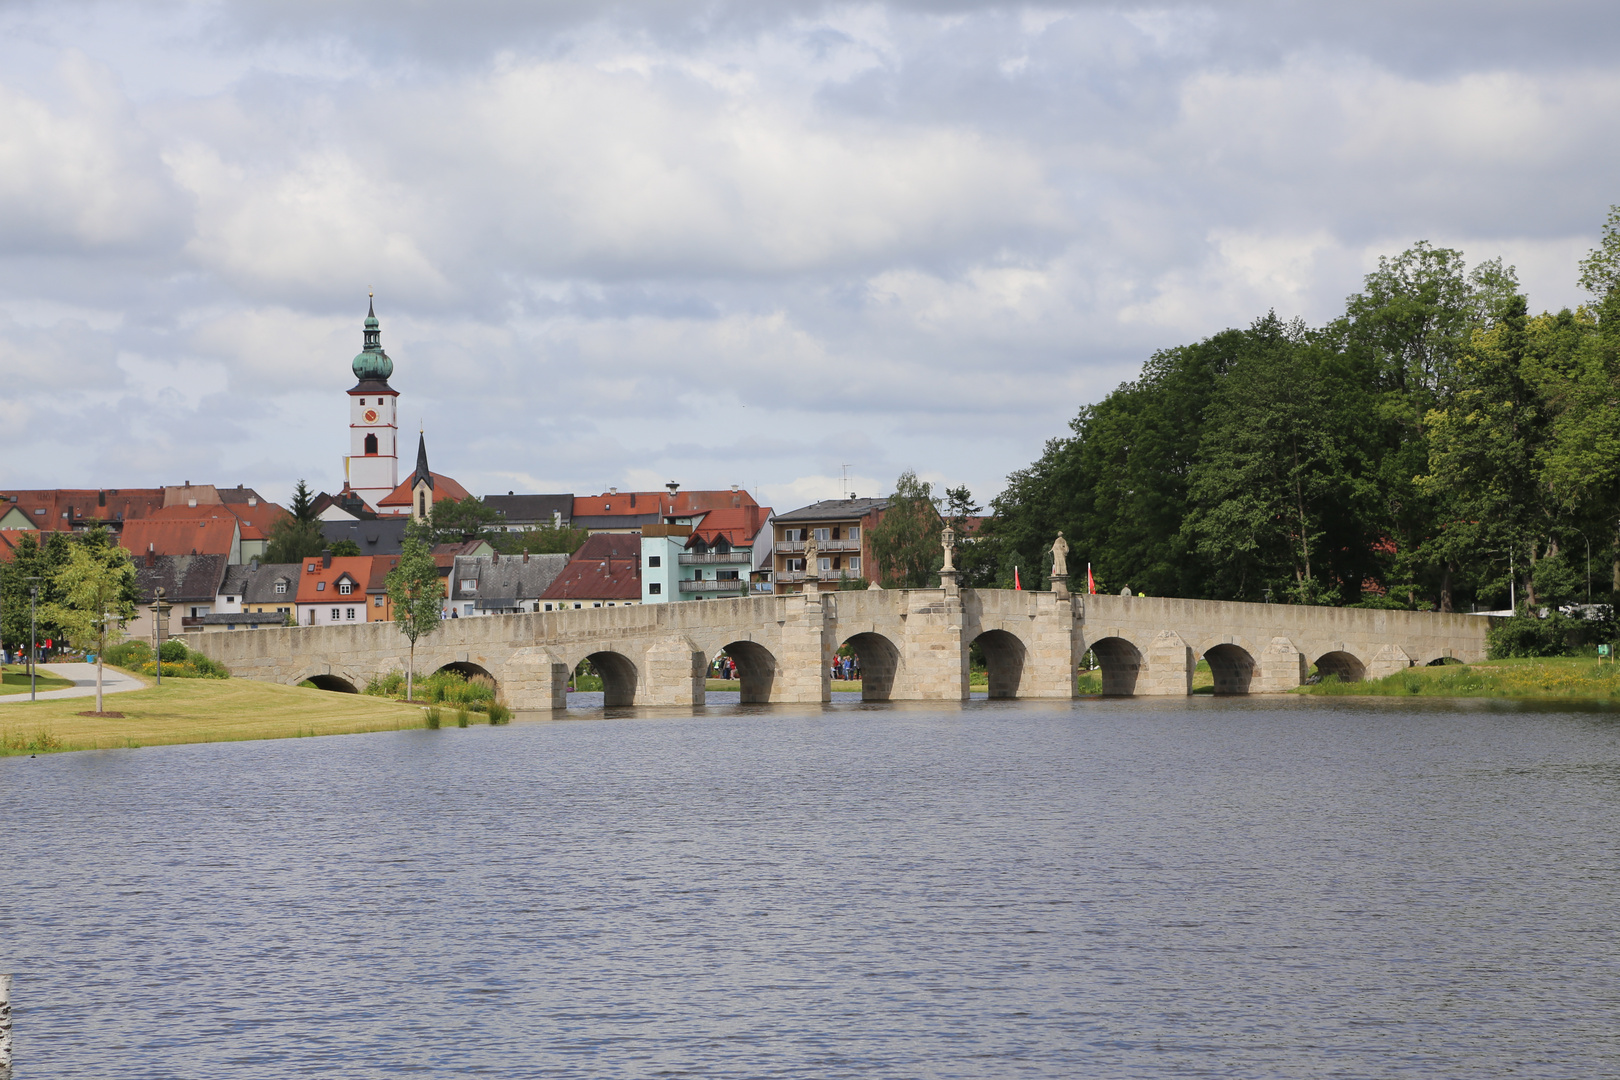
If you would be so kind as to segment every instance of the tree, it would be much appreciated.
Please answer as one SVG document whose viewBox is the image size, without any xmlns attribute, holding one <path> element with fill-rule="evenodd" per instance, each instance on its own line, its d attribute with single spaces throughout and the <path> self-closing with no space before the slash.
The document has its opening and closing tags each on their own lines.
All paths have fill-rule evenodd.
<svg viewBox="0 0 1620 1080">
<path fill-rule="evenodd" d="M 304 480 L 300 478 L 296 485 L 291 504 L 291 512 L 294 519 L 301 522 L 314 522 L 318 520 L 313 508 L 313 497 Z"/>
<path fill-rule="evenodd" d="M 348 539 L 343 539 L 332 543 L 329 549 L 333 557 L 357 557 L 363 554 L 355 541 Z"/>
<path fill-rule="evenodd" d="M 900 477 L 877 526 L 872 529 L 870 540 L 882 584 L 887 588 L 927 588 L 938 584 L 937 575 L 944 562 L 941 536 L 943 525 L 929 483 L 920 481 L 912 470 L 906 470 Z"/>
<path fill-rule="evenodd" d="M 517 531 L 493 532 L 488 538 L 493 547 L 502 554 L 543 553 L 572 554 L 582 546 L 589 535 L 587 530 L 561 526 L 540 526 Z"/>
<path fill-rule="evenodd" d="M 270 531 L 264 560 L 269 563 L 294 563 L 320 554 L 327 546 L 319 521 L 315 519 L 304 520 L 296 516 L 287 516 L 277 521 Z"/>
<path fill-rule="evenodd" d="M 55 620 L 55 607 L 62 599 L 56 579 L 57 572 L 70 560 L 73 546 L 66 533 L 52 532 L 44 535 L 43 544 L 30 534 L 18 539 L 12 562 L 0 565 L 0 587 L 3 591 L 3 606 L 0 610 L 0 635 L 8 647 L 28 653 L 28 664 L 31 671 L 36 657 L 29 648 L 31 627 L 30 588 L 38 585 L 38 600 L 33 606 L 35 638 L 39 640 L 62 637 L 62 628 Z"/>
<path fill-rule="evenodd" d="M 407 700 L 414 697 L 414 648 L 419 638 L 430 635 L 440 627 L 443 593 L 443 584 L 430 548 L 418 538 L 407 536 L 403 544 L 398 563 L 387 576 L 386 583 L 396 623 L 409 642 L 410 658 L 407 673 Z"/>
<path fill-rule="evenodd" d="M 430 514 L 435 543 L 457 543 L 481 538 L 488 540 L 494 538 L 489 527 L 500 519 L 500 513 L 475 496 L 469 495 L 463 500 L 445 499 L 433 504 Z"/>
<path fill-rule="evenodd" d="M 60 600 L 51 603 L 51 618 L 75 648 L 95 651 L 97 659 L 96 713 L 103 712 L 103 654 L 108 644 L 123 639 L 122 624 L 134 616 L 134 568 L 126 551 L 118 547 L 82 542 L 74 544 L 67 563 L 56 570 L 54 581 Z"/>
</svg>

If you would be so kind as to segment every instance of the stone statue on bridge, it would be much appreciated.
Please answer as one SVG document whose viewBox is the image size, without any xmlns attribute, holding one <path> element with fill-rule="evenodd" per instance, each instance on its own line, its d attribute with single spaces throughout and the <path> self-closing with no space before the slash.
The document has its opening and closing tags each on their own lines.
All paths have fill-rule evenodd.
<svg viewBox="0 0 1620 1080">
<path fill-rule="evenodd" d="M 813 531 L 808 531 L 804 551 L 805 572 L 807 576 L 815 576 L 819 571 L 817 562 L 818 554 L 818 547 Z"/>
<path fill-rule="evenodd" d="M 1053 557 L 1052 577 L 1066 577 L 1068 573 L 1066 562 L 1066 557 L 1069 547 L 1060 530 L 1051 549 Z"/>
</svg>

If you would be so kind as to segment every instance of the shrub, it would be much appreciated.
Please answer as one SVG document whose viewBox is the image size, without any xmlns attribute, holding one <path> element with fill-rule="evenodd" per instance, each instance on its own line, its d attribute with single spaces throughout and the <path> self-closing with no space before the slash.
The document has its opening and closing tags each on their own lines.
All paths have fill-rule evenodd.
<svg viewBox="0 0 1620 1080">
<path fill-rule="evenodd" d="M 162 662 L 162 675 L 166 678 L 201 678 L 224 679 L 229 677 L 228 669 L 222 664 L 196 653 L 191 653 L 184 662 L 171 662 L 166 660 Z M 151 675 L 156 674 L 156 667 L 148 655 L 147 661 L 131 668 L 140 674 Z"/>
<path fill-rule="evenodd" d="M 1568 650 L 1567 642 L 1570 620 L 1555 611 L 1543 618 L 1521 613 L 1500 621 L 1489 629 L 1487 635 L 1488 658 L 1493 659 L 1549 657 L 1564 655 Z"/>
<path fill-rule="evenodd" d="M 488 721 L 491 726 L 502 725 L 509 723 L 511 718 L 511 709 L 501 702 L 492 702 L 488 707 Z"/>
<path fill-rule="evenodd" d="M 439 729 L 441 725 L 441 712 L 438 707 L 434 706 L 426 709 L 426 727 L 430 729 Z"/>
<path fill-rule="evenodd" d="M 138 640 L 127 640 L 111 646 L 106 649 L 103 655 L 104 662 L 117 667 L 135 668 L 151 662 L 151 648 L 146 642 Z"/>
<path fill-rule="evenodd" d="M 368 682 L 363 692 L 368 695 L 390 697 L 402 697 L 405 686 L 405 674 L 397 669 L 381 676 L 373 676 Z"/>
<path fill-rule="evenodd" d="M 173 640 L 166 640 L 161 644 L 159 652 L 160 658 L 163 662 L 184 662 L 190 653 L 184 642 Z"/>
<path fill-rule="evenodd" d="M 464 705 L 457 709 L 457 726 L 461 728 L 468 728 L 470 721 L 470 714 L 467 707 Z"/>
</svg>

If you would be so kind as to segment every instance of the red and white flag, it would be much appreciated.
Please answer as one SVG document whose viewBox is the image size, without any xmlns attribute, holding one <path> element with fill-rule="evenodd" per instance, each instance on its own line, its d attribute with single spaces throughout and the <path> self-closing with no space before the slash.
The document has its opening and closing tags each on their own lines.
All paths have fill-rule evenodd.
<svg viewBox="0 0 1620 1080">
<path fill-rule="evenodd" d="M 1018 567 L 1015 565 L 1015 590 L 1021 591 L 1021 580 L 1020 582 Z"/>
<path fill-rule="evenodd" d="M 1087 568 L 1088 590 L 1090 594 L 1096 594 L 1096 587 L 1094 579 L 1092 575 L 1091 565 L 1088 561 Z"/>
</svg>

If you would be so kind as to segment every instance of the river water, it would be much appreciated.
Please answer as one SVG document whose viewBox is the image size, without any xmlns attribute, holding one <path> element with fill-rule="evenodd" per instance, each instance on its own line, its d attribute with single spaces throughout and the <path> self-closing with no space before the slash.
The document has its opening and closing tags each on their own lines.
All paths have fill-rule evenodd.
<svg viewBox="0 0 1620 1080">
<path fill-rule="evenodd" d="M 0 971 L 15 971 L 16 1078 L 460 1077 L 1599 1077 L 1620 1075 L 1620 713 L 1488 704 L 1287 699 L 794 707 L 713 706 L 694 715 L 573 712 L 568 720 L 432 731 L 0 759 Z"/>
</svg>

